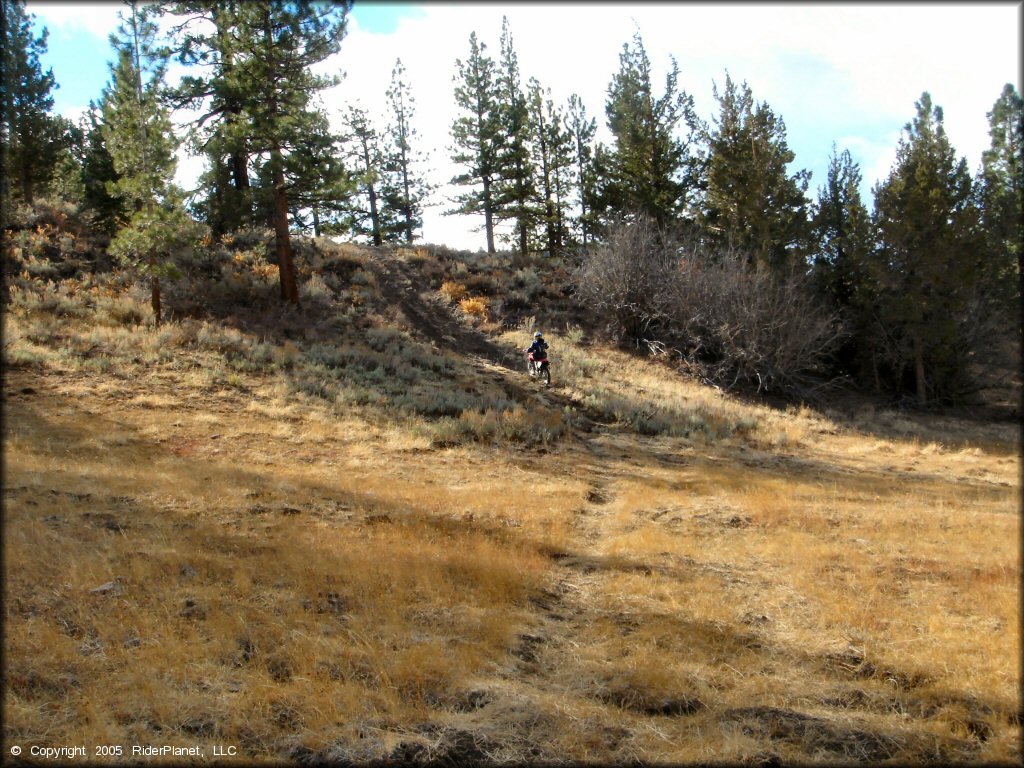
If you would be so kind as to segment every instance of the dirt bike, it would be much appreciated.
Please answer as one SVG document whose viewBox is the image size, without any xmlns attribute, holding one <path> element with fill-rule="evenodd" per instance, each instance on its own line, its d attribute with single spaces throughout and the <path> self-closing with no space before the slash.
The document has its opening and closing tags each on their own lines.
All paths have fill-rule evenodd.
<svg viewBox="0 0 1024 768">
<path fill-rule="evenodd" d="M 529 352 L 527 362 L 528 373 L 532 377 L 539 377 L 544 380 L 546 386 L 550 386 L 551 379 L 550 370 L 550 364 L 547 356 L 535 362 L 533 354 Z"/>
</svg>

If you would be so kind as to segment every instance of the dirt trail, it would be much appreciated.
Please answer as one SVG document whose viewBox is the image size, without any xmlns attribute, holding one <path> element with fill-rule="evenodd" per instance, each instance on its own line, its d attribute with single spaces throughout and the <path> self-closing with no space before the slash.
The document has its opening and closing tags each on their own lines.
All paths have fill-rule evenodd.
<svg viewBox="0 0 1024 768">
<path fill-rule="evenodd" d="M 388 303 L 400 309 L 410 327 L 437 345 L 465 355 L 477 355 L 496 365 L 512 367 L 518 358 L 514 350 L 497 345 L 476 329 L 467 325 L 456 318 L 450 309 L 438 300 L 432 301 L 424 300 L 420 295 L 421 288 L 415 284 L 416 276 L 413 269 L 402 259 L 388 249 L 367 247 L 366 252 L 381 293 Z"/>
</svg>

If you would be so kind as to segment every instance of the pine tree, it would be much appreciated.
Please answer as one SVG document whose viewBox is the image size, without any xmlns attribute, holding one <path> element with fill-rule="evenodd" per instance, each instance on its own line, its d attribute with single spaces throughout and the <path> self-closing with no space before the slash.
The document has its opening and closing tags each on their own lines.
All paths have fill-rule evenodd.
<svg viewBox="0 0 1024 768">
<path fill-rule="evenodd" d="M 319 237 L 326 231 L 339 232 L 350 207 L 350 199 L 356 192 L 357 180 L 350 174 L 343 161 L 341 149 L 343 138 L 332 132 L 326 114 L 322 111 L 314 111 L 311 117 L 307 132 L 299 138 L 286 160 L 286 175 L 290 191 L 289 204 L 293 225 L 300 230 L 313 229 L 314 236 Z"/>
<path fill-rule="evenodd" d="M 964 384 L 970 347 L 963 335 L 971 297 L 979 279 L 978 254 L 984 250 L 979 238 L 979 214 L 972 200 L 972 185 L 965 161 L 958 159 L 944 131 L 942 109 L 934 106 L 927 91 L 916 104 L 917 116 L 906 126 L 898 148 L 896 163 L 888 178 L 875 188 L 875 224 L 880 247 L 874 265 L 880 291 L 879 302 L 880 320 L 887 338 L 892 340 L 889 363 L 897 386 L 909 379 L 920 405 L 935 396 L 955 396 Z"/>
<path fill-rule="evenodd" d="M 607 125 L 615 140 L 608 157 L 608 176 L 604 192 L 607 203 L 614 211 L 645 213 L 655 219 L 659 226 L 691 213 L 696 191 L 696 173 L 700 160 L 693 150 L 699 126 L 694 110 L 692 97 L 678 87 L 678 66 L 674 58 L 665 82 L 665 90 L 660 98 L 655 97 L 651 79 L 651 65 L 638 31 L 634 36 L 632 47 L 626 42 L 620 55 L 620 67 L 609 85 L 606 105 Z M 684 126 L 688 129 L 686 139 L 680 139 L 677 134 Z"/>
<path fill-rule="evenodd" d="M 839 153 L 833 144 L 826 184 L 818 190 L 818 200 L 812 218 L 812 227 L 815 244 L 812 275 L 818 291 L 824 300 L 839 311 L 852 332 L 847 341 L 836 353 L 841 374 L 851 373 L 857 351 L 871 345 L 868 307 L 873 297 L 867 269 L 868 258 L 872 244 L 870 216 L 862 201 L 859 188 L 862 178 L 859 167 L 853 160 L 848 150 Z"/>
<path fill-rule="evenodd" d="M 361 196 L 366 201 L 364 206 L 351 208 L 351 231 L 355 236 L 368 236 L 374 246 L 382 245 L 384 225 L 380 202 L 381 170 L 384 164 L 384 158 L 378 134 L 374 126 L 370 122 L 364 109 L 350 105 L 346 119 L 346 123 L 351 133 L 349 143 L 351 147 L 350 156 L 358 170 L 354 175 L 357 181 Z"/>
<path fill-rule="evenodd" d="M 870 247 L 870 216 L 861 199 L 859 188 L 862 178 L 859 166 L 853 161 L 848 149 L 839 154 L 834 143 L 825 185 L 819 189 L 817 203 L 812 216 L 812 227 L 817 247 L 814 256 L 814 270 L 824 294 L 841 306 L 851 306 L 862 279 L 865 259 Z"/>
<path fill-rule="evenodd" d="M 714 95 L 720 107 L 715 129 L 708 134 L 707 192 L 702 219 L 704 226 L 721 243 L 736 247 L 746 252 L 751 263 L 766 266 L 779 274 L 799 263 L 808 247 L 808 214 L 805 194 L 810 176 L 808 171 L 800 171 L 790 176 L 786 168 L 796 157 L 787 145 L 785 124 L 765 103 L 755 104 L 751 90 L 745 82 L 739 87 L 727 73 L 724 91 L 720 93 L 715 85 Z"/>
<path fill-rule="evenodd" d="M 125 200 L 110 193 L 120 175 L 115 168 L 105 137 L 103 117 L 111 90 L 109 85 L 101 91 L 99 102 L 90 102 L 89 110 L 83 118 L 84 142 L 82 166 L 83 208 L 91 214 L 95 225 L 106 234 L 113 235 L 117 229 L 128 218 L 128 207 Z"/>
<path fill-rule="evenodd" d="M 253 223 L 254 205 L 249 166 L 248 127 L 242 116 L 244 95 L 239 91 L 232 72 L 237 51 L 236 39 L 240 29 L 237 0 L 211 4 L 205 0 L 188 0 L 159 6 L 162 13 L 173 13 L 178 20 L 172 28 L 175 56 L 189 69 L 169 95 L 172 107 L 199 110 L 200 114 L 193 122 L 196 132 L 194 143 L 197 151 L 206 155 L 210 167 L 200 180 L 200 189 L 206 192 L 207 200 L 199 205 L 216 235 Z"/>
<path fill-rule="evenodd" d="M 0 195 L 5 205 L 9 194 L 16 192 L 25 203 L 32 205 L 37 189 L 48 182 L 59 147 L 59 135 L 49 114 L 54 102 L 51 94 L 56 86 L 51 70 L 43 71 L 40 58 L 47 50 L 48 31 L 44 28 L 39 36 L 33 36 L 32 29 L 34 16 L 26 14 L 24 1 L 18 0 L 3 0 L 2 15 L 2 71 L 0 79 L 3 88 L 2 161 L 3 188 Z"/>
<path fill-rule="evenodd" d="M 299 300 L 289 229 L 289 192 L 287 158 L 318 125 L 318 110 L 312 103 L 313 94 L 337 82 L 339 78 L 314 75 L 315 66 L 337 52 L 346 30 L 347 15 L 352 2 L 331 3 L 308 0 L 248 0 L 236 6 L 235 27 L 230 37 L 231 67 L 223 72 L 227 92 L 237 94 L 242 108 L 235 124 L 246 134 L 246 153 L 266 167 L 256 173 L 268 179 L 269 186 L 266 190 L 274 232 L 282 299 L 297 306 Z"/>
<path fill-rule="evenodd" d="M 107 148 L 118 177 L 116 181 L 108 182 L 108 191 L 125 202 L 129 218 L 119 229 L 110 247 L 110 252 L 149 277 L 155 322 L 160 325 L 162 318 L 160 277 L 174 272 L 172 252 L 190 233 L 191 227 L 183 208 L 181 194 L 173 184 L 177 145 L 169 112 L 159 101 L 169 54 L 156 45 L 156 26 L 135 0 L 128 0 L 129 15 L 122 14 L 122 24 L 111 40 L 119 59 L 112 67 L 112 82 L 104 103 L 102 128 Z"/>
<path fill-rule="evenodd" d="M 548 253 L 554 255 L 562 252 L 566 236 L 566 211 L 568 204 L 568 172 L 571 166 L 570 143 L 568 134 L 563 127 L 563 115 L 552 103 L 549 90 L 545 92 L 536 78 L 531 78 L 529 90 L 529 114 L 533 135 L 533 163 L 537 170 L 537 180 L 536 184 L 540 206 L 538 221 L 543 230 Z"/>
<path fill-rule="evenodd" d="M 456 60 L 455 97 L 457 106 L 466 113 L 456 118 L 450 132 L 454 141 L 452 161 L 465 167 L 465 171 L 452 179 L 451 183 L 471 188 L 454 199 L 456 206 L 449 214 L 483 214 L 487 252 L 495 253 L 494 231 L 497 209 L 493 187 L 498 178 L 498 154 L 501 125 L 498 106 L 495 100 L 495 66 L 493 60 L 485 55 L 486 47 L 473 32 L 470 37 L 470 54 L 466 62 Z"/>
<path fill-rule="evenodd" d="M 991 281 L 993 293 L 1000 294 L 1007 305 L 1019 311 L 1020 298 L 1024 293 L 1024 253 L 1021 228 L 1024 217 L 1024 102 L 1012 84 L 1007 84 L 987 116 L 989 120 L 991 145 L 982 155 L 982 166 L 977 185 L 990 258 L 986 271 Z"/>
<path fill-rule="evenodd" d="M 596 131 L 596 119 L 587 117 L 585 107 L 577 94 L 572 94 L 569 99 L 565 122 L 573 154 L 573 176 L 572 183 L 577 192 L 576 203 L 580 212 L 575 220 L 580 242 L 584 249 L 593 238 L 596 223 L 595 208 L 595 199 L 597 195 L 597 177 L 594 159 L 595 150 L 593 144 Z"/>
<path fill-rule="evenodd" d="M 500 64 L 496 80 L 498 99 L 497 112 L 500 128 L 497 155 L 497 173 L 499 181 L 495 186 L 495 208 L 504 217 L 514 219 L 520 254 L 526 254 L 529 249 L 529 234 L 538 214 L 535 200 L 537 193 L 534 183 L 534 169 L 531 160 L 531 122 L 527 99 L 522 90 L 517 58 L 507 20 L 504 16 L 502 26 Z"/>
<path fill-rule="evenodd" d="M 383 189 L 383 200 L 385 208 L 395 212 L 395 225 L 386 231 L 385 240 L 403 240 L 407 244 L 412 244 L 418 230 L 422 228 L 423 207 L 432 189 L 423 176 L 417 172 L 416 166 L 423 162 L 423 157 L 413 144 L 418 133 L 412 124 L 415 113 L 415 101 L 406 78 L 406 71 L 399 58 L 393 70 L 391 83 L 387 93 L 391 121 L 387 131 L 389 147 L 385 167 L 385 183 Z"/>
<path fill-rule="evenodd" d="M 53 145 L 57 151 L 54 159 L 52 174 L 48 184 L 47 192 L 57 199 L 80 205 L 84 199 L 83 168 L 85 148 L 84 128 L 59 115 L 53 118 L 52 125 L 59 137 Z"/>
</svg>

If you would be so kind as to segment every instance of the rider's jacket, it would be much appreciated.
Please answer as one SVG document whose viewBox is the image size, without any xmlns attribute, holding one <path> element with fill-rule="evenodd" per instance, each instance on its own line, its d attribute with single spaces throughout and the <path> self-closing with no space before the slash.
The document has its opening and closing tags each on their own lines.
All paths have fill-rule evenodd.
<svg viewBox="0 0 1024 768">
<path fill-rule="evenodd" d="M 533 355 L 534 360 L 539 361 L 545 359 L 547 356 L 548 343 L 542 339 L 536 339 L 527 351 L 527 352 Z"/>
</svg>

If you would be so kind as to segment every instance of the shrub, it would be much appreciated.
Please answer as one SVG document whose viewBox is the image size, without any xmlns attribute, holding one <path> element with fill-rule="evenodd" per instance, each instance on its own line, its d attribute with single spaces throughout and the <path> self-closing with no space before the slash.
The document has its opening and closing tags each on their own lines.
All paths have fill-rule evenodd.
<svg viewBox="0 0 1024 768">
<path fill-rule="evenodd" d="M 130 297 L 122 296 L 101 296 L 96 299 L 97 322 L 102 325 L 141 325 L 150 313 L 149 308 Z"/>
<path fill-rule="evenodd" d="M 641 216 L 635 223 L 620 224 L 611 231 L 608 244 L 591 251 L 574 275 L 576 295 L 595 315 L 609 319 L 607 330 L 617 339 L 675 355 L 689 371 L 728 388 L 741 382 L 757 384 L 759 391 L 774 388 L 795 392 L 804 392 L 822 370 L 827 356 L 841 336 L 838 320 L 820 308 L 803 273 L 774 274 L 761 267 L 751 267 L 744 253 L 710 249 L 698 230 L 672 231 L 657 228 L 651 220 Z"/>
<path fill-rule="evenodd" d="M 459 302 L 460 309 L 465 313 L 482 321 L 488 320 L 489 301 L 484 297 L 472 297 L 464 299 Z"/>
<path fill-rule="evenodd" d="M 671 298 L 667 288 L 675 278 L 678 259 L 669 233 L 656 227 L 654 221 L 642 216 L 636 223 L 618 225 L 612 229 L 607 243 L 593 250 L 575 274 L 575 286 L 578 299 L 599 317 L 607 318 L 606 330 L 615 338 L 637 344 L 644 340 L 663 333 L 670 324 Z"/>
<path fill-rule="evenodd" d="M 460 301 L 468 296 L 468 291 L 465 285 L 451 281 L 444 281 L 440 287 L 439 292 L 446 302 L 450 304 Z"/>
<path fill-rule="evenodd" d="M 333 299 L 334 292 L 324 279 L 320 275 L 313 273 L 305 283 L 303 292 L 308 299 L 326 301 Z"/>
<path fill-rule="evenodd" d="M 468 277 L 464 281 L 467 291 L 488 296 L 492 296 L 497 290 L 497 285 L 494 277 L 489 274 L 476 274 Z"/>
<path fill-rule="evenodd" d="M 823 371 L 826 357 L 842 336 L 837 320 L 819 307 L 802 273 L 773 275 L 763 268 L 750 268 L 739 254 L 724 254 L 714 261 L 698 258 L 682 261 L 671 287 L 673 298 L 673 341 L 687 350 L 686 359 L 699 363 L 705 377 L 720 383 L 755 382 L 759 391 L 775 388 L 798 392 L 811 385 L 814 375 Z"/>
</svg>

